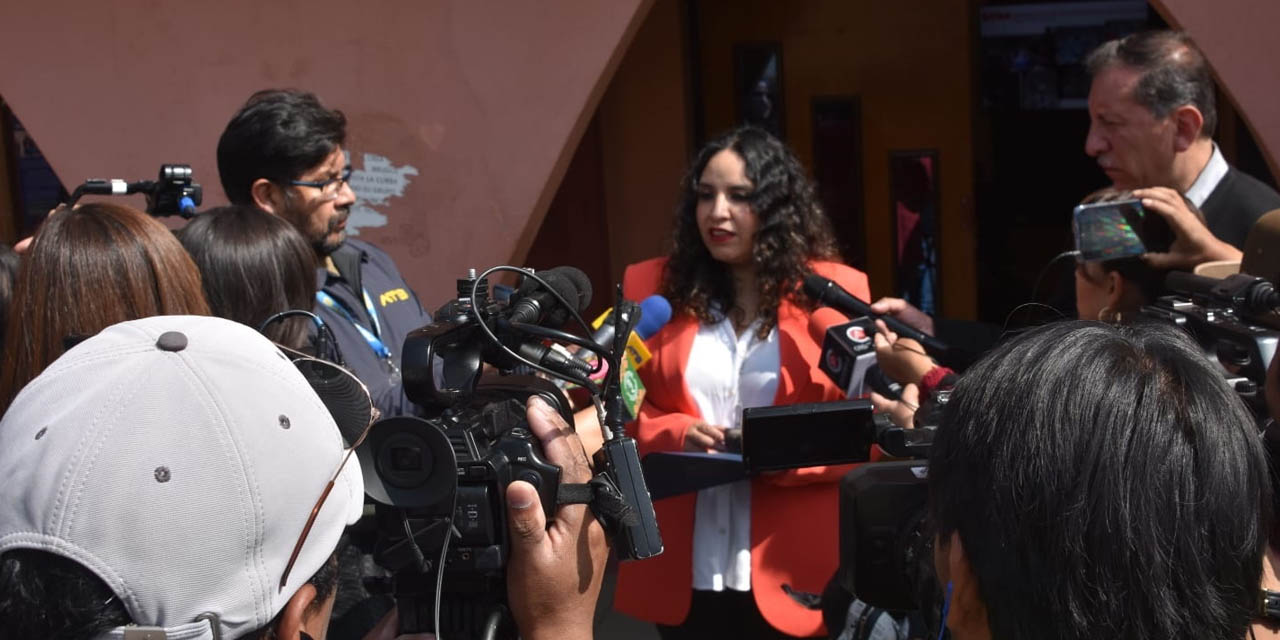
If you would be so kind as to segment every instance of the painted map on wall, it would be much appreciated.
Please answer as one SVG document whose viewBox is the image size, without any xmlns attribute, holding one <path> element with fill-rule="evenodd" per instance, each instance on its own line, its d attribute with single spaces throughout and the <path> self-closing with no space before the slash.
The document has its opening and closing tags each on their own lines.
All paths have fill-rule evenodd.
<svg viewBox="0 0 1280 640">
<path fill-rule="evenodd" d="M 386 157 L 370 153 L 363 153 L 362 168 L 354 169 L 349 183 L 356 194 L 356 201 L 352 206 L 346 229 L 350 235 L 359 235 L 361 227 L 382 227 L 387 225 L 387 216 L 376 208 L 388 206 L 392 198 L 403 198 L 406 187 L 410 184 L 409 176 L 419 176 L 419 170 L 411 165 L 396 166 Z"/>
</svg>

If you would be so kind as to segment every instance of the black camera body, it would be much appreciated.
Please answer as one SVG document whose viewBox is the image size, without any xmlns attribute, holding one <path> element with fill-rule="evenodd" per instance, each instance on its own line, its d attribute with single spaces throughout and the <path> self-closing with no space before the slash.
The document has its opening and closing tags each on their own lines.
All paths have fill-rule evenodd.
<svg viewBox="0 0 1280 640">
<path fill-rule="evenodd" d="M 595 464 L 598 472 L 590 483 L 561 485 L 561 468 L 547 461 L 525 418 L 528 399 L 537 394 L 571 426 L 575 420 L 566 397 L 550 379 L 517 374 L 528 367 L 590 387 L 591 365 L 546 346 L 545 339 L 598 347 L 581 338 L 541 326 L 563 324 L 566 307 L 585 328 L 578 312 L 589 303 L 590 291 L 586 275 L 567 266 L 537 274 L 517 269 L 543 288 L 525 284 L 509 302 L 490 302 L 484 274 L 457 280 L 458 297 L 436 312 L 435 321 L 408 334 L 401 357 L 405 393 L 427 418 L 397 417 L 374 424 L 359 451 L 368 496 L 376 503 L 377 540 L 374 544 L 374 561 L 392 572 L 391 589 L 399 608 L 400 634 L 433 631 L 446 637 L 516 637 L 508 610 L 505 574 L 510 548 L 505 491 L 509 483 L 520 479 L 536 487 L 547 522 L 552 522 L 558 503 L 586 503 L 616 541 L 619 558 L 645 558 L 662 552 L 662 542 L 634 443 L 618 429 L 602 431 L 606 437 Z M 616 373 L 600 394 L 612 420 L 618 420 L 622 409 Z M 615 345 L 611 367 L 616 372 L 619 350 Z"/>
<path fill-rule="evenodd" d="M 909 611 L 918 608 L 924 587 L 930 577 L 932 540 L 926 521 L 928 465 L 922 459 L 861 465 L 841 479 L 839 491 L 840 563 L 836 579 L 845 590 L 872 606 L 895 611 Z"/>
<path fill-rule="evenodd" d="M 1166 286 L 1172 292 L 1141 308 L 1139 317 L 1145 320 L 1171 324 L 1185 330 L 1197 340 L 1208 357 L 1220 363 L 1227 379 L 1257 417 L 1264 418 L 1267 414 L 1264 389 L 1267 369 L 1280 343 L 1280 332 L 1273 309 L 1276 302 L 1274 288 L 1263 279 L 1243 274 L 1235 274 L 1220 280 L 1174 272 L 1167 277 Z"/>
<path fill-rule="evenodd" d="M 194 208 L 202 205 L 202 186 L 194 182 L 192 169 L 189 165 L 173 164 L 165 164 L 160 167 L 157 180 L 151 183 L 143 191 L 146 195 L 148 204 L 147 213 L 156 216 L 179 215 L 189 219 L 194 213 Z"/>
<path fill-rule="evenodd" d="M 378 504 L 375 514 L 380 535 L 373 551 L 376 562 L 393 573 L 392 589 L 397 600 L 402 631 L 435 629 L 433 615 L 437 580 L 443 586 L 441 632 L 447 636 L 474 637 L 489 613 L 506 603 L 505 573 L 509 550 L 505 493 L 508 483 L 519 479 L 534 485 L 548 520 L 554 514 L 561 469 L 545 460 L 539 441 L 528 429 L 524 410 L 528 396 L 537 394 L 571 420 L 565 400 L 554 385 L 538 377 L 495 377 L 481 379 L 470 404 L 449 409 L 430 419 L 400 416 L 376 423 L 359 453 L 367 479 L 374 474 L 379 480 L 366 484 L 366 491 Z"/>
<path fill-rule="evenodd" d="M 907 460 L 860 465 L 841 479 L 839 490 L 839 567 L 833 580 L 840 588 L 871 606 L 897 612 L 921 611 L 929 615 L 939 602 L 932 562 L 933 536 L 927 517 L 928 485 L 928 454 L 943 411 L 950 398 L 950 391 L 942 389 L 924 402 L 916 414 L 916 428 L 885 430 L 878 439 L 882 447 L 891 454 L 912 458 Z"/>
</svg>

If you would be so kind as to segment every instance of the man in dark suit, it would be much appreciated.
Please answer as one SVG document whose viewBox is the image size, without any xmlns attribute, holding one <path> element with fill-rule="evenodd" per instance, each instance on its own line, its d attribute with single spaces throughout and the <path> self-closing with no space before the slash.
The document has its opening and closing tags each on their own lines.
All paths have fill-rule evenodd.
<svg viewBox="0 0 1280 640">
<path fill-rule="evenodd" d="M 1280 207 L 1280 195 L 1263 183 L 1229 166 L 1211 138 L 1217 123 L 1213 81 L 1206 60 L 1185 33 L 1169 31 L 1149 31 L 1106 42 L 1091 53 L 1085 62 L 1093 79 L 1088 100 L 1091 125 L 1084 147 L 1118 188 L 1170 187 L 1182 193 L 1203 212 L 1208 226 L 1215 236 L 1241 249 L 1249 229 L 1262 214 Z"/>
</svg>

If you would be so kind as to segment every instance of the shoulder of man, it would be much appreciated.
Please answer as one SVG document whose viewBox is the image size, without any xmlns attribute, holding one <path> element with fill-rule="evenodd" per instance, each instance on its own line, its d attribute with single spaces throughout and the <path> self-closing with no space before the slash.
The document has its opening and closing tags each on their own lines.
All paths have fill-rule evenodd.
<svg viewBox="0 0 1280 640">
<path fill-rule="evenodd" d="M 364 253 L 366 265 L 362 272 L 362 281 L 381 309 L 398 302 L 414 301 L 413 307 L 417 314 L 426 315 L 417 297 L 399 271 L 390 255 L 369 242 L 348 238 L 345 244 Z M 375 272 L 376 276 L 370 277 Z"/>
<path fill-rule="evenodd" d="M 381 264 L 389 265 L 392 270 L 396 270 L 394 262 L 390 255 L 376 246 L 369 242 L 353 238 L 347 238 L 344 242 L 344 244 L 363 253 L 369 261 Z"/>
<path fill-rule="evenodd" d="M 1262 181 L 1231 166 L 1224 180 L 1232 179 L 1230 187 L 1243 202 L 1251 207 L 1261 208 L 1258 214 L 1280 208 L 1280 193 Z"/>
</svg>

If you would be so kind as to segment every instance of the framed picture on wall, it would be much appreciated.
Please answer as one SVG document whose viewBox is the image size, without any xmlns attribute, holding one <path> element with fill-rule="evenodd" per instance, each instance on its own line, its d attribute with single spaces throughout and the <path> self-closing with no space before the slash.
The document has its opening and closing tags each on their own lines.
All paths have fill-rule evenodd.
<svg viewBox="0 0 1280 640">
<path fill-rule="evenodd" d="M 859 95 L 815 96 L 811 101 L 812 123 L 813 174 L 820 200 L 834 231 L 842 256 L 847 264 L 866 271 L 866 254 L 862 157 L 861 106 Z"/>
<path fill-rule="evenodd" d="M 896 294 L 927 313 L 936 314 L 939 310 L 938 237 L 939 202 L 938 155 L 936 149 L 905 151 L 891 151 L 889 156 L 890 210 L 894 240 L 894 265 Z"/>
<path fill-rule="evenodd" d="M 738 124 L 750 124 L 764 128 L 780 139 L 785 139 L 782 73 L 782 47 L 778 42 L 738 43 L 734 49 L 734 73 L 735 101 Z"/>
</svg>

